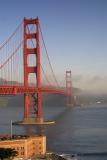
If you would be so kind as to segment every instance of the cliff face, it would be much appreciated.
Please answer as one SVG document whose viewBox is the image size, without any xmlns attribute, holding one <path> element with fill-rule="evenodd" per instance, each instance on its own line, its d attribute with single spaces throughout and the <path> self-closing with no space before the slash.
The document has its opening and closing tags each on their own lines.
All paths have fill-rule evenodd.
<svg viewBox="0 0 107 160">
<path fill-rule="evenodd" d="M 43 105 L 47 106 L 45 105 L 50 106 L 64 106 L 65 104 L 65 102 L 66 96 L 62 95 L 48 94 L 44 94 L 42 95 Z M 17 107 L 22 107 L 24 104 L 24 97 L 23 95 L 20 95 L 16 96 L 5 96 L 7 97 L 1 96 L 0 99 L 0 107 L 12 106 Z"/>
<path fill-rule="evenodd" d="M 66 96 L 64 95 L 60 95 L 56 94 L 58 95 L 52 94 L 44 94 L 43 97 L 43 105 L 52 106 L 65 106 L 66 102 Z"/>
<path fill-rule="evenodd" d="M 19 96 L 0 96 L 0 107 L 4 107 L 15 106 L 13 107 L 17 106 L 15 107 L 19 106 L 17 107 L 23 106 L 24 102 L 23 100 L 23 96 L 21 95 L 17 95 Z"/>
</svg>

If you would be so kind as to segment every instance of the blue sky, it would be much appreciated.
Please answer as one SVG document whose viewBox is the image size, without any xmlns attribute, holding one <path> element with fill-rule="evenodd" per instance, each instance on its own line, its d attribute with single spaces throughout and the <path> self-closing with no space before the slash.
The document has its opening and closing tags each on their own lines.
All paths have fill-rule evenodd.
<svg viewBox="0 0 107 160">
<path fill-rule="evenodd" d="M 57 76 L 64 77 L 65 71 L 71 69 L 73 77 L 73 82 L 75 86 L 86 89 L 96 89 L 96 91 L 100 89 L 106 93 L 107 88 L 106 86 L 107 74 L 106 70 L 107 66 L 107 1 L 105 0 L 0 0 L 0 21 L 1 19 L 0 28 L 0 44 L 13 32 L 16 27 L 22 20 L 25 15 L 28 18 L 39 16 L 46 43 L 51 61 L 55 72 Z"/>
</svg>

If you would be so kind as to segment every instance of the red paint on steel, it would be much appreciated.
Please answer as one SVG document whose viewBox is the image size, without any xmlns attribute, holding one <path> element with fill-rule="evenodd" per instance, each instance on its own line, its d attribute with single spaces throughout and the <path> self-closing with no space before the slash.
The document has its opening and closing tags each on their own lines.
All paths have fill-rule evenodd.
<svg viewBox="0 0 107 160">
<path fill-rule="evenodd" d="M 39 33 L 39 20 L 38 18 L 34 19 L 28 19 L 24 18 L 24 87 L 26 88 L 30 87 L 28 85 L 28 79 L 29 73 L 33 73 L 37 75 L 36 76 L 35 82 L 37 78 L 37 86 L 34 86 L 38 88 L 37 89 L 41 88 L 41 78 L 40 61 L 40 50 Z M 37 96 L 37 103 L 38 113 L 37 117 L 38 119 L 42 119 L 42 98 L 41 91 L 40 93 L 38 89 Z M 28 55 L 31 54 L 31 52 L 35 55 L 36 59 L 35 58 L 36 64 L 36 66 L 30 67 L 28 66 L 27 61 Z M 25 92 L 24 97 L 24 109 L 25 113 L 24 114 L 24 118 L 29 118 L 28 105 L 28 96 Z M 30 50 L 27 45 L 27 40 L 30 39 L 35 39 L 36 44 L 36 48 L 37 49 L 33 48 Z M 30 24 L 35 25 L 36 27 L 36 31 L 35 29 L 34 33 L 27 33 L 27 25 L 29 25 Z"/>
<path fill-rule="evenodd" d="M 71 71 L 66 71 L 66 94 L 67 92 L 66 101 L 67 105 L 71 105 L 72 103 L 72 95 L 73 97 L 72 88 L 72 84 L 71 75 Z"/>
<path fill-rule="evenodd" d="M 58 89 L 60 88 L 53 88 L 55 87 L 51 88 L 53 87 L 48 88 L 50 87 L 46 88 L 48 87 L 43 87 L 38 89 L 37 87 L 29 87 L 27 88 L 23 86 L 0 86 L 0 95 L 13 95 L 24 94 L 22 93 L 27 94 L 38 93 L 38 92 L 42 93 L 46 93 L 59 94 L 66 95 L 67 94 L 64 88 L 60 89 L 62 88 Z"/>
<path fill-rule="evenodd" d="M 12 65 L 12 58 L 22 45 L 24 44 L 23 51 L 24 70 L 24 86 L 6 86 L 4 85 L 0 86 L 0 95 L 10 95 L 23 94 L 24 92 L 24 119 L 26 119 L 30 118 L 29 111 L 29 100 L 28 95 L 33 93 L 37 94 L 37 107 L 38 111 L 37 115 L 38 121 L 41 121 L 43 117 L 42 116 L 42 93 L 51 93 L 58 94 L 71 95 L 70 90 L 71 89 L 73 89 L 68 86 L 68 82 L 69 83 L 71 82 L 67 80 L 71 75 L 70 71 L 65 71 L 67 72 L 66 73 L 66 77 L 69 72 L 69 76 L 67 77 L 66 78 L 66 82 L 67 92 L 66 91 L 64 88 L 46 87 L 42 87 L 41 80 L 41 68 L 40 45 L 40 26 L 38 17 L 35 19 L 28 19 L 24 18 L 23 24 L 24 22 L 24 41 L 22 40 L 18 47 L 16 49 L 0 67 L 1 70 L 7 64 L 10 59 L 11 61 L 11 67 Z M 30 73 L 36 74 L 36 77 L 35 81 L 37 82 L 35 87 L 30 87 L 28 83 L 28 78 Z M 28 56 L 33 55 L 31 54 L 35 55 L 35 58 L 36 66 L 29 66 L 28 63 Z M 28 48 L 28 46 L 27 42 L 29 39 L 31 39 L 29 40 L 35 39 L 36 44 L 34 44 L 33 48 Z M 29 32 L 28 34 L 27 29 L 27 25 L 31 25 L 30 24 L 35 26 L 35 30 L 34 33 Z M 54 78 L 56 82 L 56 84 L 58 84 L 53 71 L 50 61 L 49 62 Z M 3 46 L 7 44 L 7 42 L 12 38 L 10 37 L 3 45 L 0 49 L 4 47 Z M 12 36 L 16 33 L 17 29 L 13 34 Z M 47 53 L 46 47 L 45 45 L 46 55 Z M 45 46 L 44 39 L 43 41 L 43 42 Z M 48 80 L 46 76 L 45 76 L 47 80 Z M 48 59 L 49 61 L 49 56 Z M 42 38 L 43 40 L 43 37 Z"/>
<path fill-rule="evenodd" d="M 36 45 L 37 51 L 36 58 L 37 72 L 36 71 L 37 79 L 37 87 L 38 89 L 41 88 L 41 70 L 40 65 L 41 67 L 40 56 L 40 47 L 39 32 L 39 20 L 37 16 L 36 23 Z M 37 104 L 38 114 L 38 118 L 37 116 L 38 120 L 40 120 L 41 121 L 43 117 L 42 116 L 42 94 L 43 93 L 39 92 L 37 94 Z"/>
</svg>

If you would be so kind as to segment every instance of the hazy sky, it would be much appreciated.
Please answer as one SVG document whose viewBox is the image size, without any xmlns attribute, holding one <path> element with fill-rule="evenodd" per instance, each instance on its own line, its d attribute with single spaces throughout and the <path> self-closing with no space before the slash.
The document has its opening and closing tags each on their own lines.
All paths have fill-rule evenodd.
<svg viewBox="0 0 107 160">
<path fill-rule="evenodd" d="M 65 70 L 72 70 L 73 82 L 74 85 L 81 88 L 94 89 L 106 92 L 107 88 L 107 71 L 106 73 L 107 67 L 107 0 L 0 0 L 0 44 L 13 32 L 16 27 L 22 20 L 25 15 L 28 18 L 39 16 L 46 43 L 51 61 L 55 72 L 57 76 L 64 78 Z"/>
</svg>

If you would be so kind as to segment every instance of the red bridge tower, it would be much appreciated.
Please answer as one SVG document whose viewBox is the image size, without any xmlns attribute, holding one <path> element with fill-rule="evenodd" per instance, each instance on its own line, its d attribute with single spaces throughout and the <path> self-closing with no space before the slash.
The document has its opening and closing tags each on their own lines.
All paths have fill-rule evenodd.
<svg viewBox="0 0 107 160">
<path fill-rule="evenodd" d="M 42 97 L 41 92 L 39 92 L 39 88 L 41 88 L 41 76 L 40 72 L 41 74 L 40 67 L 40 54 L 39 37 L 39 20 L 38 18 L 34 19 L 28 19 L 24 18 L 24 86 L 26 89 L 29 88 L 28 83 L 28 77 L 30 73 L 32 73 L 36 74 L 36 80 L 35 78 L 36 84 L 35 88 L 36 87 L 38 88 L 38 92 L 36 93 L 37 95 L 37 121 L 40 122 L 42 121 L 42 111 L 41 107 L 42 103 L 41 105 Z M 29 100 L 28 95 L 26 92 L 24 95 L 24 121 L 28 121 L 31 118 L 29 114 Z M 28 55 L 32 55 L 31 54 L 35 55 L 35 58 L 36 66 L 28 66 Z M 36 28 L 34 33 L 28 33 L 27 29 L 27 25 L 31 25 L 29 24 L 34 25 L 36 26 L 33 28 Z M 26 42 L 30 39 L 33 39 L 36 44 L 34 44 L 35 48 L 28 48 L 28 43 Z"/>
<path fill-rule="evenodd" d="M 66 91 L 67 93 L 66 98 L 66 102 L 67 106 L 71 106 L 74 105 L 74 99 L 73 95 L 72 82 L 71 71 L 66 71 Z"/>
</svg>

